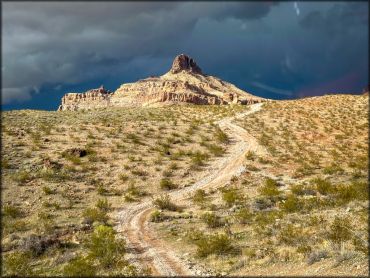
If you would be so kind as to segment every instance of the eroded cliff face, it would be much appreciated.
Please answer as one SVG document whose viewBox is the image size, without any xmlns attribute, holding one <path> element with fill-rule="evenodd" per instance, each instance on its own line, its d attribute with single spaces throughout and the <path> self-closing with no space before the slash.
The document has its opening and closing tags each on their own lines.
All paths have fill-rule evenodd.
<svg viewBox="0 0 370 278">
<path fill-rule="evenodd" d="M 69 110 L 74 111 L 82 109 L 91 109 L 109 106 L 109 100 L 112 95 L 112 92 L 106 90 L 102 87 L 90 90 L 84 93 L 68 93 L 62 97 L 61 104 L 57 110 Z"/>
<path fill-rule="evenodd" d="M 151 77 L 132 83 L 123 84 L 113 93 L 107 91 L 102 87 L 98 89 L 90 90 L 84 93 L 70 93 L 65 95 L 62 99 L 62 103 L 58 110 L 70 110 L 91 109 L 105 107 L 121 107 L 144 106 L 163 103 L 167 104 L 176 103 L 190 103 L 202 105 L 216 105 L 236 103 L 245 104 L 250 104 L 265 101 L 265 99 L 252 95 L 244 91 L 229 83 L 212 76 L 205 75 L 193 59 L 183 54 L 181 54 L 174 59 L 172 66 L 169 72 L 159 77 Z"/>
</svg>

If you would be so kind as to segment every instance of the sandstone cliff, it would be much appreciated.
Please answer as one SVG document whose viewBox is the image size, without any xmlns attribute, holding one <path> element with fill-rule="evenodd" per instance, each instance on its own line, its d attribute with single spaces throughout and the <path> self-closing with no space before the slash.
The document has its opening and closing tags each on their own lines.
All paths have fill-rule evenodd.
<svg viewBox="0 0 370 278">
<path fill-rule="evenodd" d="M 64 96 L 58 110 L 70 110 L 91 109 L 110 106 L 117 107 L 123 107 L 142 106 L 165 103 L 190 103 L 204 105 L 208 104 L 213 105 L 236 103 L 245 104 L 250 104 L 258 102 L 265 101 L 265 99 L 252 95 L 238 88 L 232 84 L 221 80 L 215 77 L 203 74 L 200 68 L 193 59 L 183 54 L 176 56 L 169 72 L 159 77 L 151 77 L 132 83 L 123 84 L 113 93 L 107 91 L 102 87 L 98 89 L 90 90 L 84 93 L 69 93 Z"/>
</svg>

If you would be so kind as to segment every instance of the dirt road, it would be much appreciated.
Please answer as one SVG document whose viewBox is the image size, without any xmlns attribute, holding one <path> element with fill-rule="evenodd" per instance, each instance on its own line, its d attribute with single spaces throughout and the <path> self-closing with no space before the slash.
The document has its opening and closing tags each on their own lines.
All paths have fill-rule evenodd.
<svg viewBox="0 0 370 278">
<path fill-rule="evenodd" d="M 152 270 L 152 275 L 157 276 L 171 276 L 200 275 L 199 271 L 189 267 L 173 250 L 169 250 L 156 236 L 148 227 L 148 221 L 150 214 L 154 209 L 151 199 L 146 199 L 138 204 L 132 204 L 121 210 L 118 214 L 119 225 L 115 228 L 123 235 L 127 242 L 128 247 L 133 251 L 134 260 L 140 264 L 145 265 Z M 245 154 L 250 150 L 257 154 L 262 155 L 266 152 L 264 148 L 260 146 L 254 137 L 250 136 L 246 130 L 232 123 L 233 119 L 247 116 L 260 110 L 263 104 L 259 103 L 250 106 L 250 110 L 232 117 L 223 119 L 218 122 L 221 129 L 231 137 L 232 144 L 227 153 L 222 158 L 215 161 L 208 169 L 204 177 L 192 185 L 172 192 L 169 194 L 172 200 L 177 204 L 185 202 L 189 195 L 198 189 L 215 188 L 222 186 L 230 180 L 233 176 L 238 176 L 246 170 L 243 165 Z"/>
</svg>

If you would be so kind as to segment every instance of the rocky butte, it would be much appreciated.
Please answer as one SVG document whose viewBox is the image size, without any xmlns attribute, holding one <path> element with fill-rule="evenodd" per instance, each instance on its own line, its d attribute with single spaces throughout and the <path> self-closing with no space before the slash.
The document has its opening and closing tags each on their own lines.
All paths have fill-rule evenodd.
<svg viewBox="0 0 370 278">
<path fill-rule="evenodd" d="M 182 54 L 175 57 L 170 71 L 159 77 L 151 77 L 132 83 L 123 84 L 114 92 L 107 91 L 102 87 L 90 90 L 84 93 L 68 93 L 62 97 L 62 103 L 57 110 L 70 110 L 74 111 L 99 108 L 104 107 L 128 107 L 157 105 L 161 104 L 188 103 L 203 105 L 216 105 L 237 103 L 240 104 L 251 104 L 268 100 L 263 98 L 255 96 L 240 89 L 232 84 L 209 75 L 204 74 L 201 69 L 192 58 L 186 55 Z"/>
</svg>

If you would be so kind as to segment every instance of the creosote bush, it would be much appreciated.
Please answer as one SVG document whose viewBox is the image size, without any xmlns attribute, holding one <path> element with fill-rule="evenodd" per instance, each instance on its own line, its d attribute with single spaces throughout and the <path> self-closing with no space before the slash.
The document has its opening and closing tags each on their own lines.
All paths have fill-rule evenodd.
<svg viewBox="0 0 370 278">
<path fill-rule="evenodd" d="M 176 205 L 172 202 L 168 194 L 164 195 L 162 195 L 158 198 L 156 198 L 153 202 L 154 205 L 160 209 L 172 211 L 180 211 L 181 209 Z"/>
<path fill-rule="evenodd" d="M 108 221 L 108 217 L 105 211 L 98 208 L 88 208 L 83 211 L 83 213 L 84 221 L 88 224 L 93 224 L 91 223 L 98 222 L 105 223 Z"/>
<path fill-rule="evenodd" d="M 335 243 L 340 243 L 351 239 L 352 238 L 351 227 L 350 222 L 348 218 L 335 217 L 335 218 L 331 225 L 329 229 L 328 238 Z"/>
<path fill-rule="evenodd" d="M 212 254 L 221 255 L 225 255 L 234 251 L 234 247 L 232 246 L 232 242 L 230 238 L 225 234 L 215 234 L 213 235 L 209 235 L 201 237 L 199 240 L 195 241 L 195 246 L 196 244 L 197 248 L 196 254 L 200 257 L 207 257 L 207 256 Z"/>
<path fill-rule="evenodd" d="M 88 277 L 95 276 L 97 271 L 96 267 L 90 259 L 86 257 L 78 256 L 70 261 L 67 265 L 65 265 L 63 269 L 63 273 L 65 276 L 80 277 Z"/>
<path fill-rule="evenodd" d="M 203 189 L 200 189 L 196 190 L 192 198 L 193 202 L 198 205 L 203 206 L 203 205 L 206 200 L 206 193 Z"/>
<path fill-rule="evenodd" d="M 177 187 L 177 185 L 173 183 L 170 179 L 166 178 L 162 179 L 161 178 L 160 184 L 160 188 L 164 190 L 169 190 L 176 189 Z"/>
<path fill-rule="evenodd" d="M 32 256 L 29 252 L 21 252 L 17 251 L 10 254 L 6 256 L 4 261 L 3 270 L 5 275 L 11 276 L 26 277 L 34 274 L 33 268 L 31 264 L 31 260 Z"/>
<path fill-rule="evenodd" d="M 279 195 L 280 193 L 279 188 L 278 190 L 278 185 L 276 181 L 270 178 L 267 178 L 265 181 L 263 186 L 259 188 L 259 193 L 262 195 L 269 197 L 274 197 Z"/>
<path fill-rule="evenodd" d="M 97 260 L 101 266 L 105 268 L 115 266 L 118 262 L 122 260 L 125 252 L 125 243 L 123 239 L 116 239 L 115 232 L 112 227 L 102 225 L 98 225 L 95 229 L 86 243 L 86 245 L 89 251 L 88 257 Z"/>
<path fill-rule="evenodd" d="M 244 197 L 240 191 L 239 193 L 239 190 L 235 188 L 227 188 L 222 190 L 222 198 L 228 207 L 230 207 L 243 201 Z"/>
<path fill-rule="evenodd" d="M 217 215 L 216 214 L 207 212 L 208 213 L 204 213 L 201 218 L 206 223 L 209 228 L 216 228 L 224 225 L 224 224 L 221 218 Z"/>
</svg>

